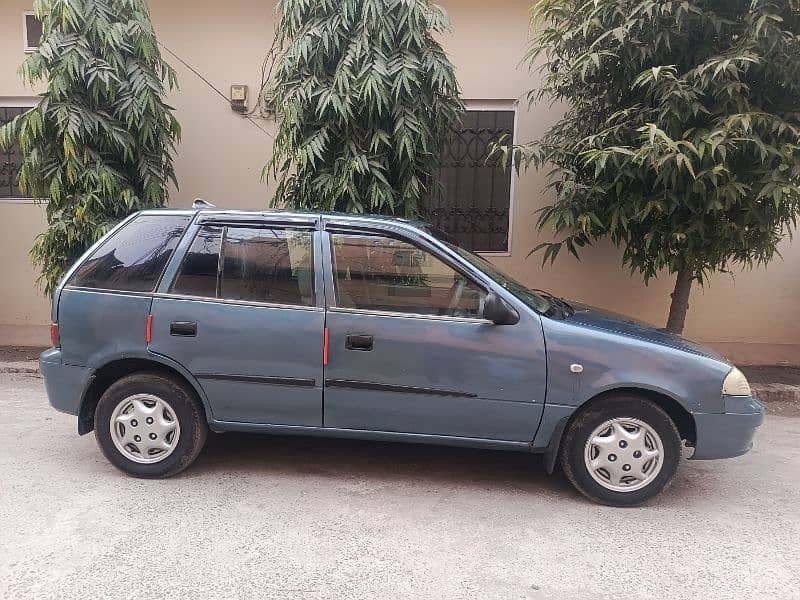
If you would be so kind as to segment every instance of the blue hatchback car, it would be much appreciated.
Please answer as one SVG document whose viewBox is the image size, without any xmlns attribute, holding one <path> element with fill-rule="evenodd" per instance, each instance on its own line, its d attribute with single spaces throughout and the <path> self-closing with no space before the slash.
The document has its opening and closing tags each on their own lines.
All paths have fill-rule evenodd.
<svg viewBox="0 0 800 600">
<path fill-rule="evenodd" d="M 751 448 L 754 431 L 763 421 L 763 408 L 740 371 L 710 349 L 636 321 L 524 287 L 479 256 L 456 246 L 426 224 L 381 217 L 306 213 L 167 209 L 135 213 L 107 234 L 73 266 L 53 296 L 52 345 L 39 359 L 52 406 L 77 417 L 79 435 L 94 431 L 101 450 L 117 468 L 138 477 L 166 477 L 187 468 L 201 451 L 208 430 L 330 436 L 465 446 L 542 453 L 548 472 L 558 464 L 579 491 L 597 502 L 622 506 L 638 505 L 662 491 L 676 471 L 684 442 L 694 449 L 693 460 L 740 456 Z"/>
</svg>

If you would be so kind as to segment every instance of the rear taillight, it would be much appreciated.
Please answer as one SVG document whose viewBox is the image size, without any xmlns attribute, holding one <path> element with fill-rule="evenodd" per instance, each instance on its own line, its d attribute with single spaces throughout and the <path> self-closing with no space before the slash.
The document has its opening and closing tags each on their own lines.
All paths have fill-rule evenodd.
<svg viewBox="0 0 800 600">
<path fill-rule="evenodd" d="M 59 327 L 58 323 L 52 322 L 50 326 L 50 331 L 51 345 L 56 348 L 60 346 L 60 338 Z"/>
</svg>

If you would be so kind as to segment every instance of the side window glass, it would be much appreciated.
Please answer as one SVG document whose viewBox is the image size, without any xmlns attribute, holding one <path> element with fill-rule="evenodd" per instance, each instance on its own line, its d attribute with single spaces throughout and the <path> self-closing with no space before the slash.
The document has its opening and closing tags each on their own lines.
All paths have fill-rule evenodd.
<svg viewBox="0 0 800 600">
<path fill-rule="evenodd" d="M 218 292 L 218 267 L 222 233 L 222 227 L 203 227 L 198 233 L 183 260 L 179 272 L 172 285 L 171 292 L 185 295 L 215 298 Z"/>
<path fill-rule="evenodd" d="M 163 215 L 145 215 L 137 218 L 125 226 L 101 245 L 75 272 L 69 283 L 73 286 L 124 291 L 147 292 L 153 291 L 161 275 L 189 221 L 189 216 Z"/>
<path fill-rule="evenodd" d="M 307 306 L 314 306 L 313 231 L 271 228 L 250 228 L 228 227 L 223 238 L 222 249 L 223 255 L 220 288 L 220 297 L 226 299 Z"/>
<path fill-rule="evenodd" d="M 483 289 L 430 253 L 402 240 L 378 235 L 333 233 L 332 237 L 336 302 L 339 307 L 430 315 L 466 317 L 481 317 L 485 296 Z"/>
</svg>

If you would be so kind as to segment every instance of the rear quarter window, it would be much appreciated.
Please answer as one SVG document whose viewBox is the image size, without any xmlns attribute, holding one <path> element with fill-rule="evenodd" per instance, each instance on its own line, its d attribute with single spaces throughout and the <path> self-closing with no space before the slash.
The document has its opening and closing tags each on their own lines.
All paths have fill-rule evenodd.
<svg viewBox="0 0 800 600">
<path fill-rule="evenodd" d="M 153 292 L 190 219 L 189 215 L 144 215 L 136 218 L 102 243 L 89 258 L 82 263 L 67 284 L 78 287 L 137 292 Z"/>
</svg>

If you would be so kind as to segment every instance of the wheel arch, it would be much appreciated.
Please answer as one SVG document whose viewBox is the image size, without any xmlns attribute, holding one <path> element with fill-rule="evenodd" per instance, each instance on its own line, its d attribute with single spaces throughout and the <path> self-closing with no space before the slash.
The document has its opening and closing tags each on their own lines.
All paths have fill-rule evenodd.
<svg viewBox="0 0 800 600">
<path fill-rule="evenodd" d="M 650 389 L 632 386 L 626 386 L 607 389 L 589 398 L 574 410 L 569 416 L 565 417 L 557 424 L 550 443 L 545 453 L 545 467 L 548 473 L 553 472 L 563 436 L 577 417 L 592 406 L 606 398 L 621 395 L 630 395 L 648 399 L 665 411 L 677 428 L 682 440 L 686 440 L 693 447 L 697 442 L 696 425 L 693 415 L 676 399 L 666 394 Z"/>
<path fill-rule="evenodd" d="M 212 414 L 205 395 L 199 383 L 179 365 L 155 356 L 141 357 L 124 357 L 111 360 L 94 371 L 82 396 L 78 417 L 78 432 L 81 436 L 94 430 L 94 416 L 97 405 L 102 395 L 113 383 L 121 378 L 134 373 L 146 371 L 162 373 L 184 383 L 193 390 L 203 409 L 207 422 L 211 422 Z"/>
</svg>

